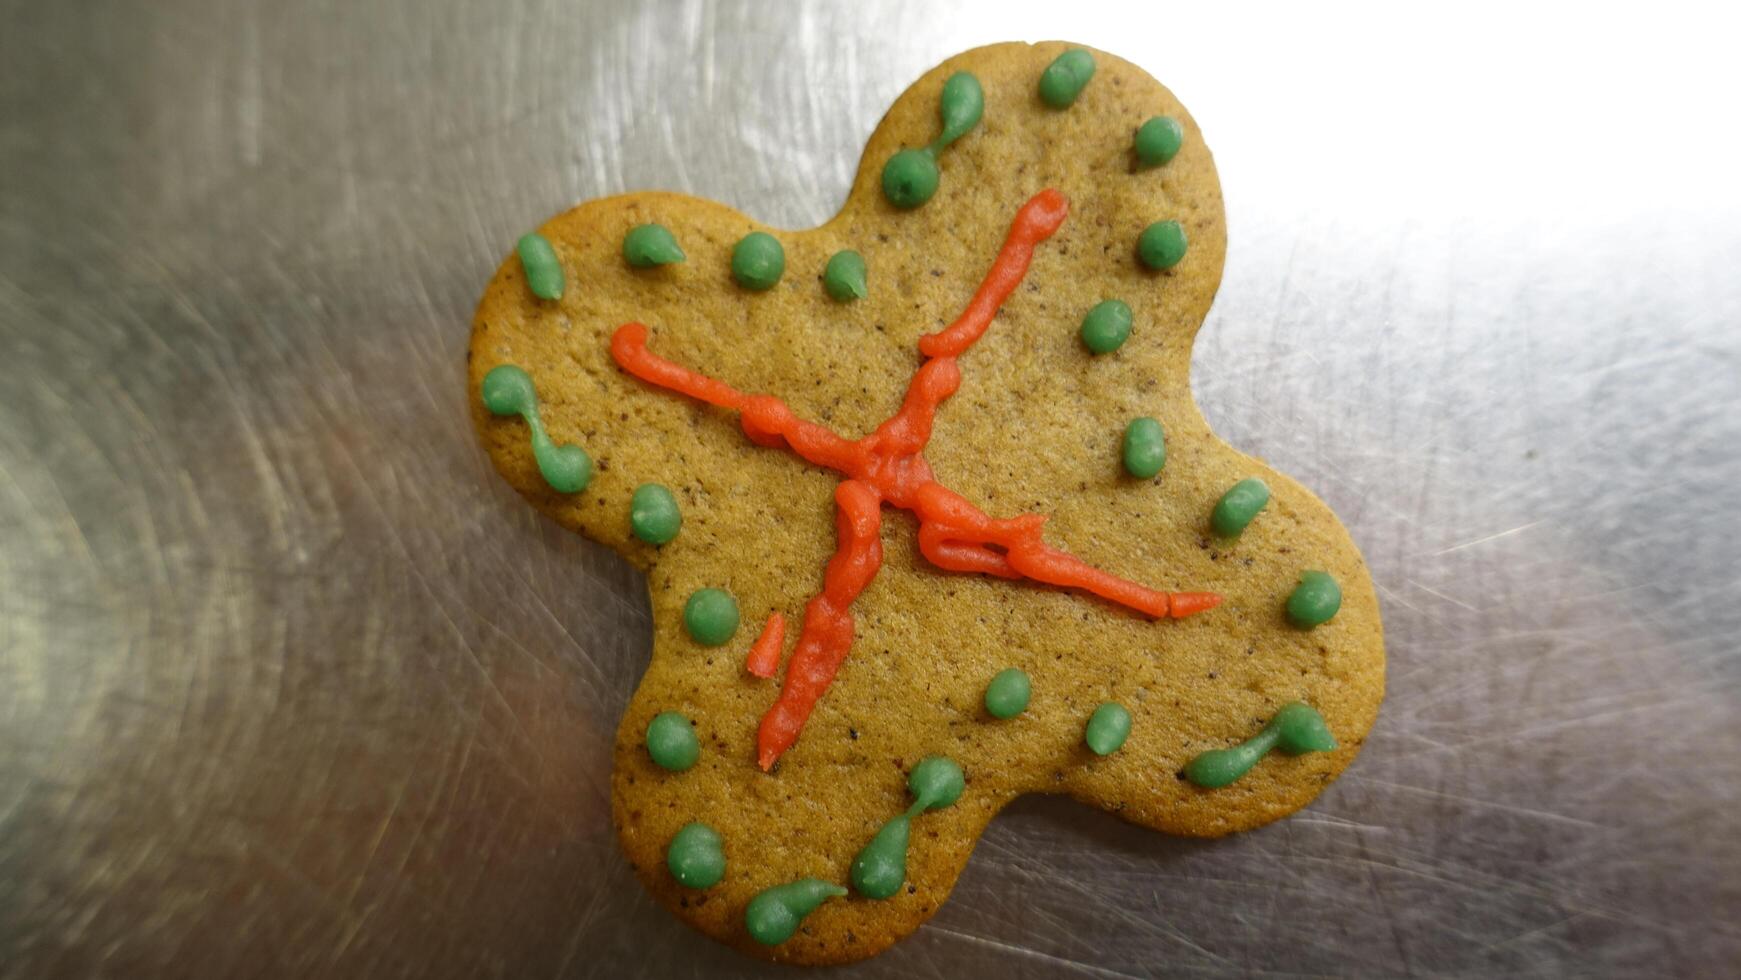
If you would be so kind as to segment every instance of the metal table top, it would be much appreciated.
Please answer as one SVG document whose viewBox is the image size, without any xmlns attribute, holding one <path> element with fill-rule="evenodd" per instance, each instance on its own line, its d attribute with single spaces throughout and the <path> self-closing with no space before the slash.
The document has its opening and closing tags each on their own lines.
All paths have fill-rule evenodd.
<svg viewBox="0 0 1741 980">
<path fill-rule="evenodd" d="M 1362 758 L 1320 801 L 1287 822 L 1222 842 L 1169 840 L 1061 800 L 1026 799 L 995 821 L 952 899 L 918 935 L 841 976 L 1710 975 L 1741 963 L 1741 576 L 1741 196 L 1726 32 L 1654 6 L 1648 18 L 1422 9 L 1134 12 L 995 4 L 468 4 L 452 0 L 314 4 L 169 0 L 4 4 L 0 57 L 0 973 L 43 975 L 751 976 L 769 969 L 693 934 L 651 904 L 620 857 L 607 816 L 611 733 L 649 651 L 642 582 L 609 552 L 543 521 L 490 471 L 467 419 L 462 368 L 471 307 L 519 232 L 579 199 L 655 186 L 716 198 L 784 227 L 817 224 L 841 203 L 863 142 L 892 98 L 935 61 L 981 42 L 1063 36 L 1121 53 L 1152 71 L 1191 107 L 1216 150 L 1230 210 L 1228 275 L 1195 354 L 1194 389 L 1217 431 L 1320 491 L 1364 546 L 1383 599 L 1390 641 L 1389 699 Z"/>
</svg>

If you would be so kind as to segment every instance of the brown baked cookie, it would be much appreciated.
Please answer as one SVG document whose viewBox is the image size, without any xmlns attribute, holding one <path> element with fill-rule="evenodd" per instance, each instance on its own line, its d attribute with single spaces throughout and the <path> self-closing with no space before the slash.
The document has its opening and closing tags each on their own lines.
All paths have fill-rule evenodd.
<svg viewBox="0 0 1741 980">
<path fill-rule="evenodd" d="M 648 575 L 655 632 L 651 662 L 618 731 L 612 804 L 624 850 L 651 892 L 695 928 L 757 956 L 809 964 L 862 959 L 910 933 L 944 901 L 989 819 L 1021 793 L 1062 793 L 1166 833 L 1215 836 L 1262 825 L 1304 806 L 1354 759 L 1382 701 L 1384 659 L 1377 599 L 1361 556 L 1331 511 L 1301 485 L 1214 438 L 1187 386 L 1191 344 L 1219 284 L 1225 248 L 1224 208 L 1210 152 L 1185 108 L 1142 70 L 1104 52 L 1051 43 L 992 45 L 951 58 L 908 89 L 871 137 L 846 207 L 822 228 L 770 230 L 718 203 L 649 192 L 591 201 L 550 220 L 501 266 L 476 311 L 468 384 L 476 425 L 498 470 L 533 504 L 563 525 L 610 545 Z"/>
</svg>

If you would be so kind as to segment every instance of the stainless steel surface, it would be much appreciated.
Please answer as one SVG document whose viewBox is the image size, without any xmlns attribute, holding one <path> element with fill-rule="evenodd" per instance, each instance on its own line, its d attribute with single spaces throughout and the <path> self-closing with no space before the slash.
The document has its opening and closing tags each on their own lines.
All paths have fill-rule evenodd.
<svg viewBox="0 0 1741 980">
<path fill-rule="evenodd" d="M 1240 11 L 883 4 L 287 3 L 163 0 L 135 4 L 12 0 L 0 26 L 0 973 L 42 975 L 757 975 L 768 969 L 692 934 L 646 899 L 615 848 L 606 799 L 612 729 L 649 652 L 640 579 L 607 552 L 540 519 L 489 470 L 468 423 L 462 384 L 469 315 L 486 278 L 520 231 L 576 200 L 657 186 L 713 197 L 788 227 L 817 223 L 841 203 L 863 141 L 891 99 L 944 55 L 991 40 L 1064 36 L 1115 50 L 1151 69 L 1192 107 L 1217 152 L 1231 212 L 1229 273 L 1195 356 L 1195 390 L 1218 431 L 1318 489 L 1363 543 L 1382 594 L 1390 637 L 1389 701 L 1358 764 L 1304 813 L 1268 829 L 1216 843 L 1164 839 L 1060 800 L 1026 800 L 993 824 L 953 898 L 924 930 L 851 976 L 1719 975 L 1741 964 L 1741 497 L 1741 197 L 1728 32 L 1660 5 L 1612 20 L 1585 10 Z"/>
</svg>

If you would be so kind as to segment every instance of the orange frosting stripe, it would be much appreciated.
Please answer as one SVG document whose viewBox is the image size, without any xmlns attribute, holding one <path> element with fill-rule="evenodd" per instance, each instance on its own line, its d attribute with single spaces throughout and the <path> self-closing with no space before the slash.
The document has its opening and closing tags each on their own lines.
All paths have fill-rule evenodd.
<svg viewBox="0 0 1741 980">
<path fill-rule="evenodd" d="M 758 764 L 766 771 L 795 743 L 815 705 L 835 677 L 854 640 L 853 602 L 881 568 L 881 505 L 910 510 L 919 518 L 918 541 L 921 553 L 939 568 L 1080 589 L 1156 618 L 1180 618 L 1213 608 L 1222 600 L 1216 593 L 1162 593 L 1103 571 L 1043 542 L 1044 515 L 1029 514 L 995 520 L 937 481 L 921 452 L 929 440 L 937 407 L 959 388 L 961 377 L 956 359 L 985 333 L 997 311 L 1024 279 L 1036 246 L 1058 231 L 1069 210 L 1063 194 L 1048 188 L 1029 200 L 1017 213 L 1001 251 L 962 315 L 948 327 L 919 339 L 919 350 L 929 358 L 916 372 L 899 411 L 862 440 L 849 440 L 821 425 L 799 418 L 781 399 L 766 395 L 747 395 L 718 380 L 666 360 L 647 350 L 648 328 L 635 322 L 619 326 L 610 342 L 612 356 L 623 370 L 649 383 L 740 413 L 742 430 L 759 446 L 786 446 L 803 459 L 847 476 L 836 490 L 838 548 L 825 568 L 823 589 L 806 606 L 797 644 L 789 661 L 778 698 L 762 719 L 758 731 Z M 756 676 L 773 676 L 784 636 L 784 619 L 775 613 L 750 651 L 745 667 Z"/>
</svg>

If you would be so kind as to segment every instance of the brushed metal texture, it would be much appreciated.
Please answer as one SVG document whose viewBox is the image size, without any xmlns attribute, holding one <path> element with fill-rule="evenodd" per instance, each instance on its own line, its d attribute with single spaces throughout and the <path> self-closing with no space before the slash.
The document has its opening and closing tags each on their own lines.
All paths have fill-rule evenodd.
<svg viewBox="0 0 1741 980">
<path fill-rule="evenodd" d="M 1360 9 L 974 4 L 533 3 L 10 0 L 0 22 L 0 972 L 17 976 L 761 976 L 768 969 L 690 933 L 647 900 L 615 847 L 607 801 L 611 733 L 649 651 L 642 582 L 611 554 L 538 518 L 490 470 L 468 422 L 462 384 L 469 315 L 485 280 L 522 230 L 581 199 L 646 187 L 710 196 L 784 227 L 816 224 L 840 205 L 864 140 L 892 98 L 935 61 L 980 42 L 1064 36 L 1116 51 L 1153 71 L 1191 106 L 1216 150 L 1231 213 L 1227 281 L 1196 350 L 1194 389 L 1219 433 L 1315 487 L 1344 518 L 1372 562 L 1391 638 L 1389 700 L 1361 760 L 1311 808 L 1271 828 L 1215 843 L 1165 839 L 1061 800 L 1026 799 L 993 824 L 954 896 L 923 931 L 847 976 L 1718 976 L 1741 964 L 1741 274 L 1741 196 L 1728 33 L 1669 4 L 1630 13 L 1394 4 Z"/>
</svg>

